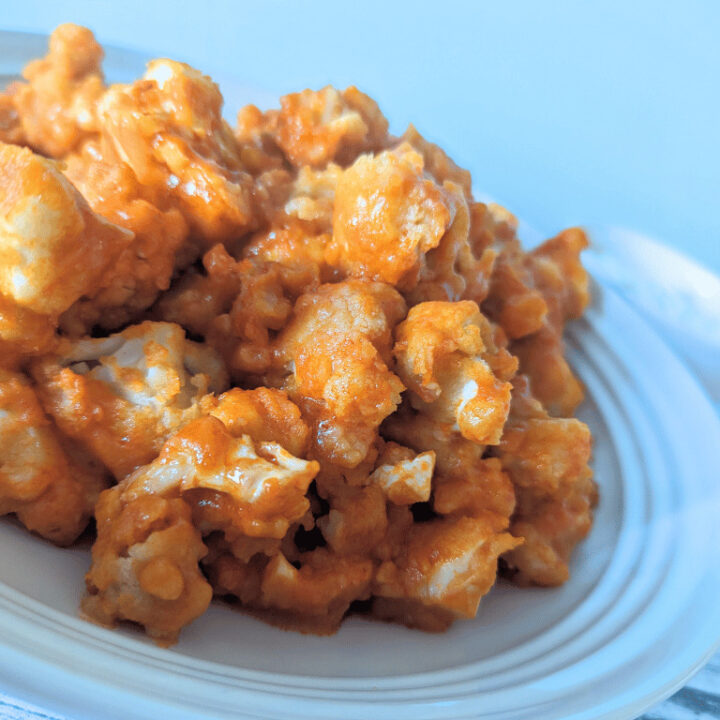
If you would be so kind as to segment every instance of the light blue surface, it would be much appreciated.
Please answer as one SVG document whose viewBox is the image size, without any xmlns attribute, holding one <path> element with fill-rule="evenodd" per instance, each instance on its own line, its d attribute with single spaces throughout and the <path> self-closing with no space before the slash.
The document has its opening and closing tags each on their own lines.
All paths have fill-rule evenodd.
<svg viewBox="0 0 720 720">
<path fill-rule="evenodd" d="M 631 227 L 680 248 L 718 272 L 720 268 L 720 3 L 712 1 L 652 2 L 648 0 L 469 2 L 454 1 L 393 3 L 389 0 L 354 2 L 185 2 L 181 0 L 61 1 L 26 0 L 2 3 L 0 26 L 45 32 L 66 19 L 87 24 L 106 42 L 185 59 L 207 71 L 222 70 L 279 93 L 309 86 L 356 84 L 377 99 L 398 133 L 411 121 L 472 171 L 477 185 L 534 226 L 551 232 L 570 224 L 589 223 Z"/>
</svg>

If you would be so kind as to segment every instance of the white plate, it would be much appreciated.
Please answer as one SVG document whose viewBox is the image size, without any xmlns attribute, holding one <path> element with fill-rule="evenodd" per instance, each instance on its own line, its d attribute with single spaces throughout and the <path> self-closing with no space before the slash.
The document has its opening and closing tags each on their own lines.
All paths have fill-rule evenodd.
<svg viewBox="0 0 720 720">
<path fill-rule="evenodd" d="M 599 285 L 587 317 L 571 326 L 568 339 L 571 362 L 589 391 L 579 416 L 590 424 L 595 438 L 594 466 L 601 493 L 595 528 L 573 557 L 570 582 L 558 589 L 519 589 L 500 583 L 483 602 L 476 620 L 456 623 L 446 635 L 432 635 L 352 618 L 333 638 L 320 638 L 284 632 L 218 605 L 184 631 L 177 646 L 169 650 L 157 648 L 138 633 L 126 630 L 110 631 L 82 622 L 76 615 L 88 558 L 86 550 L 58 550 L 27 534 L 9 520 L 0 524 L 0 674 L 5 691 L 55 712 L 80 719 L 220 718 L 327 719 L 480 718 L 549 720 L 559 718 L 632 718 L 679 687 L 720 645 L 720 528 L 716 519 L 720 505 L 720 421 L 697 383 L 651 329 L 615 294 Z M 109 79 L 137 71 L 137 56 L 131 56 L 121 73 L 107 66 Z M 36 41 L 18 62 L 37 52 Z"/>
</svg>

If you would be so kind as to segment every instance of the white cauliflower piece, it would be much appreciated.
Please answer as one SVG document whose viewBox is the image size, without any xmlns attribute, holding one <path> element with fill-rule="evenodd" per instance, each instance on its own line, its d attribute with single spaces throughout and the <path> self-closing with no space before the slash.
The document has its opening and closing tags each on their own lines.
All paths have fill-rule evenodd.
<svg viewBox="0 0 720 720">
<path fill-rule="evenodd" d="M 87 447 L 120 479 L 137 467 L 153 459 L 164 441 L 173 431 L 201 414 L 200 400 L 209 392 L 220 392 L 228 386 L 227 374 L 220 358 L 212 349 L 187 340 L 181 327 L 171 323 L 145 322 L 103 339 L 87 339 L 66 342 L 57 354 L 36 362 L 33 370 L 45 410 L 53 416 L 63 432 Z"/>
<path fill-rule="evenodd" d="M 317 463 L 296 458 L 274 442 L 255 442 L 247 435 L 233 436 L 221 421 L 209 415 L 190 422 L 165 443 L 159 456 L 150 464 L 137 469 L 121 483 L 102 494 L 97 509 L 98 538 L 93 549 L 93 564 L 87 576 L 88 596 L 83 607 L 88 614 L 107 625 L 123 619 L 142 623 L 151 636 L 172 642 L 181 628 L 205 610 L 213 593 L 197 565 L 207 552 L 195 516 L 196 507 L 206 502 L 223 511 L 222 523 L 217 528 L 208 523 L 212 516 L 201 512 L 203 532 L 212 533 L 230 519 L 234 529 L 249 537 L 283 538 L 291 524 L 302 518 L 310 507 L 306 492 L 319 467 Z"/>
<path fill-rule="evenodd" d="M 397 360 L 397 373 L 409 390 L 412 406 L 439 422 L 451 425 L 466 438 L 480 444 L 498 444 L 510 407 L 511 385 L 496 376 L 486 358 L 489 341 L 489 325 L 473 301 L 449 302 L 423 302 L 410 309 L 407 319 L 397 327 L 394 353 Z"/>
<path fill-rule="evenodd" d="M 67 447 L 43 412 L 28 379 L 21 374 L 0 369 L 0 514 L 14 513 L 27 528 L 60 545 L 71 544 L 86 527 L 98 495 L 104 486 L 104 469 L 86 462 Z"/>
<path fill-rule="evenodd" d="M 431 450 L 417 454 L 410 449 L 389 441 L 378 461 L 376 469 L 372 473 L 369 479 L 371 483 L 379 486 L 391 502 L 400 505 L 408 505 L 418 502 L 424 502 L 429 500 L 432 488 L 432 481 L 435 464 L 435 452 Z"/>
<path fill-rule="evenodd" d="M 18 313 L 34 313 L 48 318 L 51 323 L 57 325 L 57 317 L 80 297 L 93 291 L 103 274 L 132 240 L 132 233 L 109 222 L 93 212 L 83 198 L 52 162 L 20 147 L 0 143 L 0 300 L 5 299 L 0 305 L 16 306 Z M 4 339 L 15 340 L 5 332 L 4 323 L 0 327 Z"/>
</svg>

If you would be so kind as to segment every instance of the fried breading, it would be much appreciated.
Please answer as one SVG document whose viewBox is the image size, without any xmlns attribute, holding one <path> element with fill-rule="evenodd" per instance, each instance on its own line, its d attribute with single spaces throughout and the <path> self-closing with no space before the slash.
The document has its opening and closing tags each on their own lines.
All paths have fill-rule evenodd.
<svg viewBox="0 0 720 720">
<path fill-rule="evenodd" d="M 349 611 L 430 631 L 446 630 L 457 618 L 471 618 L 500 571 L 518 584 L 559 585 L 570 576 L 572 550 L 590 530 L 597 491 L 590 467 L 591 431 L 572 415 L 584 392 L 565 356 L 564 327 L 588 305 L 588 279 L 579 257 L 588 240 L 577 227 L 562 232 L 529 253 L 522 250 L 515 217 L 501 206 L 474 201 L 471 176 L 411 125 L 401 138 L 393 137 L 376 103 L 353 86 L 341 92 L 331 87 L 288 94 L 273 108 L 244 107 L 233 129 L 222 116 L 222 95 L 210 78 L 182 63 L 155 59 L 136 82 L 105 86 L 101 68 L 102 50 L 88 30 L 67 24 L 52 33 L 48 55 L 28 65 L 21 81 L 0 94 L 0 514 L 14 513 L 27 528 L 58 544 L 71 544 L 94 515 L 97 531 L 82 611 L 99 623 L 135 622 L 160 643 L 168 644 L 218 596 L 266 621 L 304 632 L 333 633 Z"/>
</svg>

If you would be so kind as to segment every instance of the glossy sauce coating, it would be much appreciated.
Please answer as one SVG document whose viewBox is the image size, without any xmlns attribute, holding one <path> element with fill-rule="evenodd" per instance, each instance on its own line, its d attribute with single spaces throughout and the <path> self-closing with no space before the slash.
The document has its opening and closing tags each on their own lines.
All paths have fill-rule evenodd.
<svg viewBox="0 0 720 720">
<path fill-rule="evenodd" d="M 444 631 L 456 618 L 471 618 L 501 571 L 519 584 L 559 585 L 568 579 L 572 549 L 590 530 L 597 493 L 590 468 L 591 437 L 587 427 L 572 416 L 584 393 L 564 356 L 563 329 L 588 303 L 588 279 L 578 257 L 588 241 L 579 229 L 565 230 L 530 253 L 523 252 L 509 211 L 473 201 L 470 175 L 412 127 L 396 138 L 375 102 L 355 88 L 307 90 L 281 97 L 278 109 L 242 108 L 233 128 L 223 117 L 221 93 L 210 78 L 182 63 L 160 58 L 134 83 L 106 86 L 101 71 L 102 50 L 87 29 L 65 24 L 52 33 L 48 55 L 25 68 L 24 79 L 0 94 L 0 510 L 56 544 L 71 544 L 94 516 L 97 530 L 82 611 L 98 623 L 134 622 L 160 643 L 170 643 L 219 596 L 265 620 L 305 632 L 330 633 L 358 606 L 374 617 L 429 631 Z"/>
</svg>

